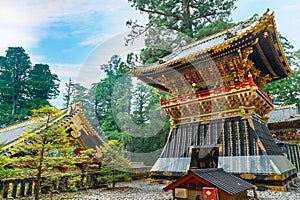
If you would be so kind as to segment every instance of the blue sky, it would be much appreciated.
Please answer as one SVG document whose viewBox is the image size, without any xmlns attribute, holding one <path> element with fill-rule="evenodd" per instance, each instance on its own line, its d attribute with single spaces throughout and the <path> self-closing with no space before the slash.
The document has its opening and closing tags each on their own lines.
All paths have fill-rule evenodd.
<svg viewBox="0 0 300 200">
<path fill-rule="evenodd" d="M 49 64 L 53 72 L 57 74 L 62 81 L 61 88 L 64 89 L 64 82 L 70 78 L 75 81 L 78 77 L 85 66 L 90 65 L 94 65 L 94 70 L 88 72 L 92 74 L 102 76 L 98 66 L 106 62 L 101 56 L 105 54 L 107 58 L 111 52 L 124 51 L 122 41 L 128 30 L 125 25 L 126 20 L 133 18 L 145 22 L 147 17 L 130 7 L 127 0 L 20 0 L 11 1 L 5 0 L 0 0 L 1 4 L 0 11 L 0 55 L 4 55 L 7 47 L 16 46 L 22 46 L 30 56 L 33 63 L 44 63 Z M 296 0 L 288 0 L 284 1 L 276 0 L 239 0 L 237 8 L 233 13 L 233 18 L 234 22 L 248 19 L 255 13 L 260 15 L 265 12 L 267 8 L 275 12 L 275 16 L 278 30 L 294 45 L 296 49 L 300 49 L 300 39 L 299 35 L 300 25 L 300 3 Z M 87 77 L 85 81 L 87 82 L 95 79 Z M 88 62 L 92 56 L 94 62 Z M 99 47 L 102 47 L 100 51 L 96 52 Z"/>
</svg>

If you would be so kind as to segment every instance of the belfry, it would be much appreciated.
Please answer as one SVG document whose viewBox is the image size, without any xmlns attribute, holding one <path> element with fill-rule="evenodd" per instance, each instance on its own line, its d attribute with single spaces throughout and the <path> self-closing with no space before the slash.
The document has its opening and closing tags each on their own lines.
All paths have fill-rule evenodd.
<svg viewBox="0 0 300 200">
<path fill-rule="evenodd" d="M 288 77 L 292 70 L 289 66 L 279 40 L 273 13 L 266 12 L 258 19 L 252 18 L 231 28 L 190 44 L 174 51 L 168 56 L 151 65 L 139 66 L 132 69 L 131 73 L 147 84 L 170 94 L 172 97 L 168 99 L 161 99 L 159 108 L 171 118 L 171 129 L 165 145 L 159 158 L 151 169 L 152 182 L 169 183 L 186 174 L 190 169 L 211 168 L 221 167 L 227 172 L 237 175 L 244 179 L 257 185 L 259 189 L 263 190 L 267 189 L 281 191 L 288 191 L 296 176 L 296 169 L 283 154 L 274 141 L 266 124 L 266 114 L 273 110 L 272 99 L 260 88 L 265 84 L 279 79 Z"/>
</svg>

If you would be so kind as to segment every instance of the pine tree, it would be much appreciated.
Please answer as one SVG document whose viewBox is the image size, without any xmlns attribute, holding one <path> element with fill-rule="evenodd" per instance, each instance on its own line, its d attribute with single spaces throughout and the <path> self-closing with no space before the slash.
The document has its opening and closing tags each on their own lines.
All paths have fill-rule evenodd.
<svg viewBox="0 0 300 200">
<path fill-rule="evenodd" d="M 128 172 L 130 166 L 128 160 L 123 157 L 123 151 L 122 144 L 121 144 L 116 140 L 111 140 L 101 148 L 103 154 L 101 170 L 100 171 L 103 175 L 98 178 L 98 181 L 109 184 L 111 183 L 113 188 L 115 187 L 115 183 L 121 180 L 127 180 L 127 181 L 131 179 Z"/>
<path fill-rule="evenodd" d="M 30 59 L 28 55 L 22 47 L 9 47 L 6 52 L 6 56 L 1 58 L 0 69 L 0 85 L 1 101 L 5 104 L 12 104 L 9 108 L 10 112 L 9 114 L 14 118 L 17 113 L 22 106 L 21 104 L 23 100 L 24 93 L 26 92 L 26 87 L 29 74 L 31 68 L 31 64 Z"/>
<path fill-rule="evenodd" d="M 35 123 L 33 129 L 22 134 L 21 137 L 23 141 L 17 144 L 12 151 L 16 157 L 13 160 L 12 164 L 15 169 L 18 176 L 35 177 L 35 200 L 38 200 L 41 187 L 41 181 L 43 176 L 52 175 L 56 173 L 52 171 L 55 168 L 72 168 L 75 159 L 71 157 L 71 150 L 69 142 L 69 139 L 64 127 L 60 126 L 60 124 L 52 121 L 54 116 L 59 116 L 61 111 L 50 106 L 46 106 L 39 109 L 33 110 L 33 119 L 37 119 L 37 123 Z"/>
<path fill-rule="evenodd" d="M 66 89 L 65 87 L 66 92 L 63 96 L 63 100 L 65 101 L 64 105 L 67 109 L 71 104 L 73 92 L 72 90 L 72 86 L 71 77 L 67 83 L 65 83 Z"/>
<path fill-rule="evenodd" d="M 5 126 L 26 120 L 30 117 L 30 110 L 42 107 L 46 105 L 50 105 L 49 100 L 55 98 L 59 93 L 58 89 L 59 85 L 59 81 L 57 75 L 51 73 L 49 65 L 43 64 L 37 64 L 32 66 L 29 56 L 22 47 L 9 47 L 4 58 L 0 56 L 0 113 L 1 111 L 0 120 L 0 126 Z"/>
<path fill-rule="evenodd" d="M 9 166 L 11 164 L 11 160 L 7 157 L 1 154 L 0 155 L 0 178 L 3 179 L 7 177 L 10 177 L 15 175 L 15 171 L 14 169 L 10 169 Z M 2 149 L 5 143 L 6 142 L 1 142 L 0 145 L 0 152 L 2 152 Z"/>
<path fill-rule="evenodd" d="M 117 140 L 119 137 L 119 135 L 122 131 L 118 125 L 115 119 L 116 115 L 113 114 L 118 114 L 119 107 L 120 105 L 124 106 L 124 100 L 121 105 L 119 100 L 130 95 L 131 80 L 124 76 L 123 70 L 127 70 L 124 63 L 119 56 L 115 55 L 111 59 L 108 64 L 101 65 L 102 70 L 105 72 L 105 78 L 95 85 L 95 110 L 97 118 L 106 137 L 110 140 Z M 130 112 L 130 104 L 126 104 L 125 108 L 120 112 Z"/>
</svg>

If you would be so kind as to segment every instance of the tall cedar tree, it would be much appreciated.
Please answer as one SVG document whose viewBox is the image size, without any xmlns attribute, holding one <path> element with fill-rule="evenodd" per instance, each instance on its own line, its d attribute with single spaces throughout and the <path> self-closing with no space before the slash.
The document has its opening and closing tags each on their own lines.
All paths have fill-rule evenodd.
<svg viewBox="0 0 300 200">
<path fill-rule="evenodd" d="M 70 77 L 69 82 L 65 83 L 66 89 L 65 87 L 66 92 L 63 96 L 63 97 L 64 102 L 65 100 L 64 105 L 67 109 L 71 104 L 72 98 L 72 96 L 74 92 L 72 90 L 72 84 L 71 79 Z"/>
<path fill-rule="evenodd" d="M 39 108 L 49 104 L 48 100 L 55 98 L 59 93 L 59 89 L 58 91 L 59 86 L 58 82 L 59 82 L 58 76 L 56 74 L 52 74 L 49 65 L 45 64 L 35 64 L 31 69 L 29 72 L 29 75 L 27 83 L 27 88 L 28 96 L 29 100 L 26 100 L 28 105 L 27 108 L 32 108 L 30 109 Z"/>
<path fill-rule="evenodd" d="M 137 86 L 133 93 L 133 100 L 132 117 L 134 124 L 130 127 L 137 127 L 130 133 L 136 135 L 132 140 L 133 145 L 131 159 L 134 161 L 142 161 L 148 165 L 153 165 L 160 153 L 160 152 L 166 141 L 166 138 L 169 132 L 169 125 L 168 120 L 164 113 L 162 113 L 158 110 L 159 106 L 159 100 L 162 95 L 165 99 L 167 94 L 163 94 L 147 85 L 142 83 L 137 85 Z"/>
<path fill-rule="evenodd" d="M 30 57 L 26 54 L 24 49 L 20 47 L 9 47 L 7 51 L 5 57 L 1 57 L 0 70 L 0 82 L 1 88 L 0 86 L 1 100 L 0 98 L 1 104 L 6 107 L 2 107 L 2 112 L 9 116 L 10 118 L 14 118 L 17 113 L 22 106 L 24 106 L 23 98 L 26 93 L 26 87 L 31 67 Z"/>
<path fill-rule="evenodd" d="M 134 41 L 136 37 L 146 33 L 146 40 L 145 40 L 147 48 L 142 52 L 141 57 L 144 62 L 149 63 L 155 62 L 160 58 L 170 53 L 172 49 L 212 34 L 225 29 L 231 26 L 230 19 L 231 12 L 236 8 L 234 4 L 238 1 L 236 0 L 166 0 L 162 1 L 144 0 L 128 0 L 132 7 L 148 15 L 148 23 L 144 26 L 140 25 L 135 21 L 131 19 L 126 23 L 132 30 L 126 39 L 127 44 Z"/>
<path fill-rule="evenodd" d="M 131 153 L 147 153 L 161 149 L 165 142 L 165 138 L 168 133 L 169 124 L 165 122 L 165 118 L 157 109 L 159 106 L 159 97 L 160 95 L 151 88 L 143 84 L 137 87 L 136 91 L 134 91 L 131 78 L 124 73 L 129 69 L 126 63 L 130 63 L 132 59 L 128 58 L 125 64 L 118 56 L 113 56 L 108 64 L 102 65 L 102 69 L 105 73 L 105 77 L 98 83 L 93 85 L 92 92 L 95 96 L 94 101 L 96 115 L 102 130 L 105 136 L 108 140 L 118 140 L 128 152 L 129 157 L 132 159 L 134 155 L 129 155 Z M 157 130 L 157 127 L 162 127 L 162 130 Z M 149 163 L 153 164 L 153 158 Z M 142 158 L 146 161 L 147 161 L 147 158 Z"/>
<path fill-rule="evenodd" d="M 39 108 L 46 105 L 50 105 L 48 100 L 55 98 L 58 94 L 59 81 L 57 75 L 51 73 L 48 65 L 42 64 L 31 65 L 30 57 L 27 55 L 22 47 L 9 47 L 4 58 L 0 56 L 0 126 L 6 126 L 23 120 L 29 117 L 30 113 L 30 110 Z"/>
<path fill-rule="evenodd" d="M 71 147 L 69 143 L 69 139 L 64 127 L 60 126 L 60 123 L 53 121 L 54 116 L 60 116 L 61 111 L 50 106 L 46 106 L 33 111 L 33 119 L 38 120 L 34 125 L 33 130 L 22 133 L 21 137 L 23 141 L 16 145 L 13 150 L 16 154 L 21 156 L 13 158 L 12 166 L 16 169 L 17 176 L 35 177 L 35 200 L 38 200 L 41 187 L 41 181 L 43 176 L 52 175 L 56 175 L 53 169 L 67 168 L 71 168 L 74 163 L 74 158 L 71 157 Z"/>
<path fill-rule="evenodd" d="M 124 74 L 120 69 L 125 65 L 121 60 L 121 58 L 114 54 L 108 64 L 101 65 L 101 69 L 105 72 L 105 78 L 98 83 L 94 86 L 96 91 L 95 100 L 95 109 L 97 118 L 105 135 L 109 140 L 116 139 L 118 134 L 121 130 L 116 123 L 113 114 L 113 109 L 114 109 L 112 105 L 116 103 L 117 99 L 115 98 L 114 91 L 116 85 L 121 78 Z M 130 82 L 128 85 L 126 84 L 123 85 L 123 92 L 127 90 L 124 88 L 130 87 Z"/>
</svg>

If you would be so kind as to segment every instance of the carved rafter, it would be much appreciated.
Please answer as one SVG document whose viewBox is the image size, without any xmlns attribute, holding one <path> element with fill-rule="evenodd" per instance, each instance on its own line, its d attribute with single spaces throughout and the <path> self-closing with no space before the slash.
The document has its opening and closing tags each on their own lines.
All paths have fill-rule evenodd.
<svg viewBox="0 0 300 200">
<path fill-rule="evenodd" d="M 186 68 L 179 71 L 173 70 L 167 73 L 161 74 L 157 76 L 153 76 L 149 77 L 152 81 L 165 87 L 168 88 L 170 93 L 174 95 L 178 95 L 186 93 L 190 93 L 201 90 L 221 86 L 228 83 L 237 82 L 241 82 L 248 79 L 248 73 L 251 73 L 256 83 L 260 83 L 260 81 L 262 85 L 270 80 L 270 77 L 265 75 L 261 74 L 261 71 L 254 67 L 254 63 L 249 57 L 253 51 L 253 47 L 248 47 L 244 49 L 238 49 L 229 55 L 220 59 L 213 61 L 202 61 L 196 62 Z"/>
</svg>

